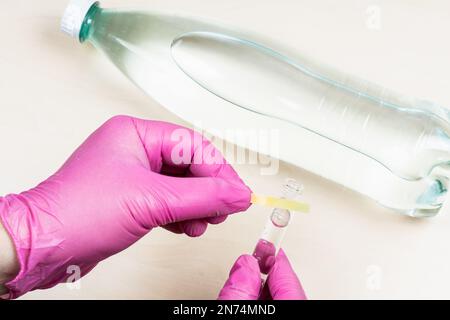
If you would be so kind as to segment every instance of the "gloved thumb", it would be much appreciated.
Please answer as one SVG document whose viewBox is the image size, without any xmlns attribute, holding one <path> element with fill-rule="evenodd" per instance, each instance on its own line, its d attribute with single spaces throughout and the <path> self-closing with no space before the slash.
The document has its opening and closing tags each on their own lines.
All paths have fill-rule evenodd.
<svg viewBox="0 0 450 320">
<path fill-rule="evenodd" d="M 214 177 L 175 177 L 161 176 L 159 179 L 158 198 L 164 199 L 164 207 L 157 217 L 159 226 L 163 226 L 172 223 L 193 220 L 221 217 L 234 213 L 247 210 L 250 205 L 251 191 L 243 182 L 224 178 Z"/>
<path fill-rule="evenodd" d="M 300 281 L 297 276 L 292 267 L 284 251 L 280 249 L 275 262 L 268 276 L 267 283 L 271 296 L 275 300 L 306 300 L 307 298 L 304 291 Z"/>
<path fill-rule="evenodd" d="M 262 281 L 261 283 L 260 269 L 256 258 L 250 255 L 241 255 L 235 263 L 230 272 L 229 277 L 219 295 L 218 300 L 257 300 L 259 297 Z"/>
</svg>

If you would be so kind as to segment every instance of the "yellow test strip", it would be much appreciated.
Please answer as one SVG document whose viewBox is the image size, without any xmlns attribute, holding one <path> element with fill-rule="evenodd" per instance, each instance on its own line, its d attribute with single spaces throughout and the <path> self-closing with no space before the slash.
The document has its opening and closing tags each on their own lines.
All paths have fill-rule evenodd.
<svg viewBox="0 0 450 320">
<path fill-rule="evenodd" d="M 251 203 L 260 205 L 273 208 L 280 208 L 288 210 L 293 211 L 308 213 L 310 209 L 309 205 L 305 203 L 286 199 L 279 198 L 268 196 L 261 196 L 252 194 L 251 199 Z"/>
</svg>

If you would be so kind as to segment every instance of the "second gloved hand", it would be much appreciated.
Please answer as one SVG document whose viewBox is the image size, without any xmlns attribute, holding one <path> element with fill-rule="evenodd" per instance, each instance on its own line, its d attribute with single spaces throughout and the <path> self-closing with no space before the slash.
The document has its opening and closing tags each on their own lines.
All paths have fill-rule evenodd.
<svg viewBox="0 0 450 320">
<path fill-rule="evenodd" d="M 246 210 L 250 205 L 250 191 L 241 180 L 231 166 L 225 162 L 221 154 L 199 135 L 188 129 L 167 123 L 142 120 L 124 116 L 112 118 L 89 137 L 75 152 L 57 173 L 33 189 L 23 193 L 0 198 L 0 217 L 15 245 L 20 266 L 20 271 L 16 278 L 6 285 L 10 292 L 9 297 L 14 298 L 34 289 L 51 287 L 68 278 L 67 269 L 74 266 L 79 268 L 83 276 L 99 262 L 133 244 L 153 228 L 161 226 L 176 233 L 184 233 L 190 236 L 198 236 L 204 233 L 209 223 L 222 223 L 228 214 Z"/>
<path fill-rule="evenodd" d="M 300 281 L 294 271 L 284 251 L 281 248 L 268 275 L 264 288 L 262 288 L 261 271 L 257 259 L 251 255 L 241 255 L 231 269 L 229 277 L 219 295 L 219 300 L 305 300 L 307 299 Z"/>
</svg>

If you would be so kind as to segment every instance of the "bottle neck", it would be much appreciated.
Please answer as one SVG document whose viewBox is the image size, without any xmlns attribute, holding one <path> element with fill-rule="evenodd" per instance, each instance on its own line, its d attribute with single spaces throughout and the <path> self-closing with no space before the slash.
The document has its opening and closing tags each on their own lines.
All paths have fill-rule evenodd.
<svg viewBox="0 0 450 320">
<path fill-rule="evenodd" d="M 101 13 L 102 9 L 97 2 L 89 9 L 83 21 L 82 25 L 80 29 L 79 38 L 80 42 L 82 43 L 89 39 L 95 29 L 95 21 L 97 16 Z"/>
</svg>

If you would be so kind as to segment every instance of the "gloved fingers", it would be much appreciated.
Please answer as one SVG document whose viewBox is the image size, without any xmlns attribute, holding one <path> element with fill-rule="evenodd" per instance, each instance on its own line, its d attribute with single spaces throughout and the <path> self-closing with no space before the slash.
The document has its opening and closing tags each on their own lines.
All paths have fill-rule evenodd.
<svg viewBox="0 0 450 320">
<path fill-rule="evenodd" d="M 250 191 L 243 185 L 228 181 L 220 178 L 202 177 L 184 178 L 161 176 L 159 179 L 159 188 L 157 197 L 160 203 L 158 215 L 153 211 L 148 213 L 154 221 L 149 225 L 156 226 L 163 226 L 171 223 L 184 221 L 201 220 L 211 218 L 213 223 L 224 221 L 222 216 L 246 210 L 250 205 Z M 156 197 L 149 188 L 149 197 L 153 199 Z M 196 225 L 196 229 L 205 227 L 204 226 Z M 151 176 L 148 181 L 152 181 Z"/>
<path fill-rule="evenodd" d="M 213 177 L 222 178 L 244 187 L 245 185 L 233 168 L 225 159 L 219 150 L 209 141 L 200 134 L 190 129 L 173 124 L 162 122 L 137 119 L 133 118 L 135 126 L 146 151 L 152 171 L 172 176 L 205 177 Z"/>
<path fill-rule="evenodd" d="M 198 237 L 202 235 L 206 232 L 208 225 L 207 221 L 201 220 L 194 220 L 190 221 L 186 221 L 173 223 L 163 226 L 163 228 L 167 230 L 176 234 L 183 234 L 183 233 L 190 237 Z"/>
<path fill-rule="evenodd" d="M 180 229 L 184 233 L 190 237 L 199 237 L 203 235 L 207 230 L 209 224 L 218 224 L 223 222 L 226 220 L 227 216 L 223 216 L 219 217 L 204 219 L 200 219 L 196 220 L 184 221 L 178 223 Z"/>
<path fill-rule="evenodd" d="M 176 222 L 178 223 L 171 223 L 161 227 L 173 233 L 178 234 L 182 234 L 184 233 L 179 224 L 181 223 Z"/>
<path fill-rule="evenodd" d="M 185 233 L 187 235 L 191 237 L 198 237 L 204 234 L 207 230 L 208 224 L 220 224 L 226 220 L 227 216 L 222 216 L 220 217 L 196 220 L 186 221 L 169 224 L 162 227 L 167 230 L 174 233 L 179 234 Z"/>
<path fill-rule="evenodd" d="M 194 155 L 199 155 L 203 145 L 208 142 L 199 134 L 188 128 L 169 123 L 164 122 L 132 118 L 140 139 L 146 152 L 150 165 L 152 171 L 169 175 L 179 176 L 183 173 L 187 173 L 191 164 L 195 161 L 203 160 L 201 156 L 200 159 L 194 159 Z"/>
<path fill-rule="evenodd" d="M 190 237 L 198 237 L 202 235 L 206 232 L 208 226 L 208 222 L 204 220 L 193 220 L 191 221 L 184 221 L 179 223 L 180 227 L 180 228 L 184 233 Z"/>
<path fill-rule="evenodd" d="M 278 254 L 275 262 L 268 276 L 267 281 L 267 285 L 269 289 L 271 297 L 275 300 L 306 300 L 307 298 L 301 284 L 290 263 L 286 255 L 282 249 L 281 249 Z"/>
<path fill-rule="evenodd" d="M 227 216 L 225 215 L 216 217 L 210 218 L 208 218 L 206 219 L 208 223 L 216 225 L 224 222 L 227 218 Z"/>
<path fill-rule="evenodd" d="M 258 300 L 261 287 L 261 281 L 259 265 L 258 264 L 257 259 L 250 255 L 241 255 L 233 266 L 230 272 L 229 277 L 219 295 L 218 300 Z"/>
</svg>

